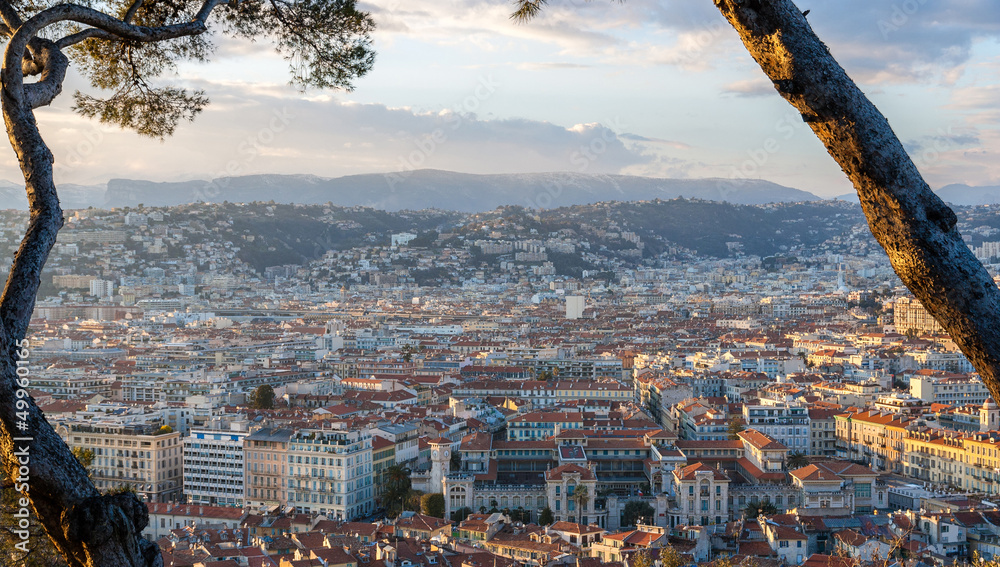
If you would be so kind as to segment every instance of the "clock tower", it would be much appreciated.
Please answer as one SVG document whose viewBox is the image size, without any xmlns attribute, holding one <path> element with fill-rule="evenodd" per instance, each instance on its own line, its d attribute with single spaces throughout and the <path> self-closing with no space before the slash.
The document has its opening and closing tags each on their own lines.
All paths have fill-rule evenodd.
<svg viewBox="0 0 1000 567">
<path fill-rule="evenodd" d="M 444 494 L 444 478 L 450 470 L 450 466 L 452 446 L 452 441 L 443 437 L 439 437 L 428 442 L 431 452 L 431 471 L 429 483 L 429 489 L 432 493 L 437 492 Z"/>
</svg>

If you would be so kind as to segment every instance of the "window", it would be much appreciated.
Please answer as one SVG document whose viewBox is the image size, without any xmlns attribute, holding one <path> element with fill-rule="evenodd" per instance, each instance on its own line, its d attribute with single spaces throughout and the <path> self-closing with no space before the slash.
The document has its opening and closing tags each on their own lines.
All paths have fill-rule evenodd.
<svg viewBox="0 0 1000 567">
<path fill-rule="evenodd" d="M 855 483 L 855 498 L 871 498 L 871 483 Z"/>
<path fill-rule="evenodd" d="M 779 547 L 781 548 L 785 548 L 789 547 L 789 542 L 786 540 L 780 540 L 779 543 Z"/>
</svg>

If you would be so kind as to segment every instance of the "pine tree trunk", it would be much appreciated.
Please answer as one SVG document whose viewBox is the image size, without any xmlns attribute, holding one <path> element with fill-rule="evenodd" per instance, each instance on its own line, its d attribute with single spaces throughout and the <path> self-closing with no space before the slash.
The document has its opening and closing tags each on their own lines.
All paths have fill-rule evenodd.
<svg viewBox="0 0 1000 567">
<path fill-rule="evenodd" d="M 995 400 L 1000 400 L 1000 290 L 981 263 L 973 255 L 956 228 L 957 215 L 930 189 L 882 114 L 868 100 L 811 29 L 804 15 L 791 0 L 714 0 L 717 7 L 738 32 L 743 43 L 784 99 L 794 106 L 854 184 L 873 235 L 886 252 L 897 275 L 950 335 L 979 373 Z"/>
<path fill-rule="evenodd" d="M 27 361 L 27 380 L 32 378 L 31 345 L 23 342 L 34 306 L 42 269 L 64 220 L 53 180 L 52 155 L 39 134 L 32 111 L 23 97 L 10 96 L 11 86 L 4 83 L 0 97 L 6 129 L 25 178 L 30 210 L 29 225 L 15 258 L 0 304 L 0 401 L 0 452 L 7 475 L 28 490 L 21 493 L 29 498 L 34 515 L 29 521 L 40 523 L 71 567 L 162 567 L 162 560 L 158 546 L 141 538 L 140 532 L 148 523 L 147 507 L 131 492 L 112 495 L 100 494 L 66 444 L 52 428 L 30 398 L 18 397 L 25 383 L 18 384 L 18 360 Z M 21 408 L 17 401 L 27 402 Z"/>
</svg>

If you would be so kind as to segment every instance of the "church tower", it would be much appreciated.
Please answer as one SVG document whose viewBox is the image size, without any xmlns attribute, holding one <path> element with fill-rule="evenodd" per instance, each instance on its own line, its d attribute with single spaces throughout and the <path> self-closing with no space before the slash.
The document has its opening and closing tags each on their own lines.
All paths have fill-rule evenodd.
<svg viewBox="0 0 1000 567">
<path fill-rule="evenodd" d="M 992 397 L 988 398 L 980 409 L 980 432 L 991 431 L 995 431 L 1000 429 L 1000 407 L 993 401 Z"/>
</svg>

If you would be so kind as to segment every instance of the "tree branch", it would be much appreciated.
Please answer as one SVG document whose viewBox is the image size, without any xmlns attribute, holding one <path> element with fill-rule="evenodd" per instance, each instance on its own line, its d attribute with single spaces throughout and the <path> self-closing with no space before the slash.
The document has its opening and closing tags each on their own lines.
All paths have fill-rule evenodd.
<svg viewBox="0 0 1000 567">
<path fill-rule="evenodd" d="M 927 185 L 883 115 L 868 100 L 812 30 L 803 14 L 791 0 L 714 0 L 717 7 L 738 32 L 741 40 L 784 99 L 794 106 L 854 184 L 873 235 L 887 253 L 897 275 L 944 328 L 976 368 L 995 400 L 1000 400 L 1000 290 L 964 242 L 956 227 L 957 216 Z"/>
<path fill-rule="evenodd" d="M 35 59 L 36 64 L 41 67 L 41 75 L 39 81 L 24 86 L 25 102 L 29 108 L 33 109 L 50 104 L 54 98 L 61 93 L 63 84 L 69 65 L 69 60 L 55 44 L 46 40 L 42 40 L 46 45 L 37 50 L 38 55 Z"/>
<path fill-rule="evenodd" d="M 59 49 L 64 49 L 68 47 L 92 38 L 98 39 L 109 40 L 118 39 L 115 35 L 98 28 L 89 28 L 64 37 L 54 42 Z"/>
<path fill-rule="evenodd" d="M 33 108 L 48 103 L 60 92 L 69 62 L 57 44 L 37 36 L 47 26 L 63 21 L 76 21 L 101 31 L 85 33 L 97 38 L 103 33 L 134 42 L 156 41 L 203 33 L 207 16 L 222 0 L 206 0 L 196 20 L 159 27 L 133 26 L 87 7 L 62 4 L 44 10 L 19 25 L 6 46 L 0 78 L 0 100 L 7 132 L 25 179 L 30 212 L 29 225 L 16 255 L 0 301 L 0 399 L 9 401 L 0 405 L 0 452 L 3 466 L 10 477 L 18 475 L 15 442 L 21 431 L 30 431 L 31 475 L 30 502 L 42 527 L 71 566 L 138 566 L 153 567 L 163 564 L 157 546 L 141 538 L 141 530 L 149 523 L 146 508 L 133 494 L 100 496 L 84 469 L 30 398 L 19 398 L 15 360 L 34 308 L 41 272 L 64 220 L 53 178 L 53 157 L 37 129 Z M 24 85 L 25 72 L 41 71 L 41 79 L 36 83 Z M 11 11 L 10 5 L 0 0 L 0 11 Z M 12 402 L 23 399 L 28 403 L 19 407 Z"/>
<path fill-rule="evenodd" d="M 23 22 L 20 16 L 9 0 L 0 0 L 0 18 L 2 18 L 6 35 L 10 35 L 21 26 Z"/>
<path fill-rule="evenodd" d="M 143 4 L 145 0 L 134 0 L 133 2 L 122 19 L 125 23 L 131 23 L 136 14 Z"/>
<path fill-rule="evenodd" d="M 130 24 L 88 7 L 71 4 L 60 4 L 41 11 L 22 24 L 11 38 L 6 48 L 2 73 L 0 77 L 4 88 L 17 103 L 23 103 L 23 77 L 21 61 L 24 57 L 27 45 L 43 29 L 55 23 L 63 21 L 71 21 L 91 26 L 121 39 L 140 42 L 153 42 L 200 34 L 207 30 L 205 22 L 214 8 L 226 0 L 205 0 L 196 17 L 191 21 L 164 26 L 149 27 Z M 58 41 L 55 46 L 68 45 L 88 38 L 79 36 L 79 32 Z"/>
</svg>

